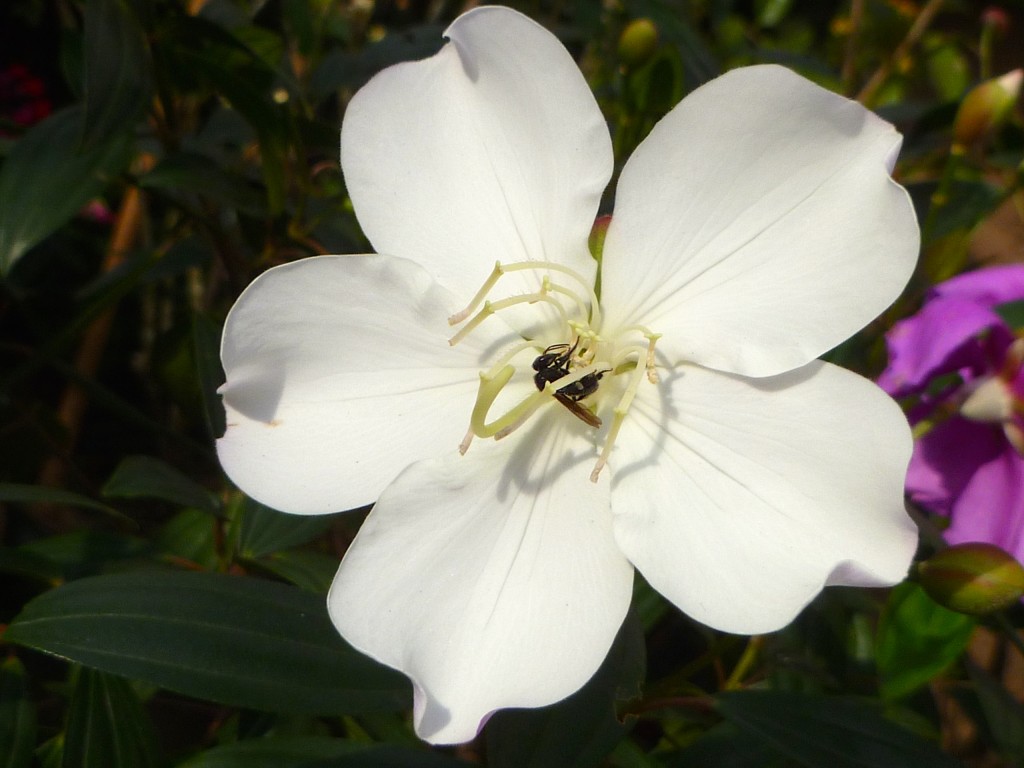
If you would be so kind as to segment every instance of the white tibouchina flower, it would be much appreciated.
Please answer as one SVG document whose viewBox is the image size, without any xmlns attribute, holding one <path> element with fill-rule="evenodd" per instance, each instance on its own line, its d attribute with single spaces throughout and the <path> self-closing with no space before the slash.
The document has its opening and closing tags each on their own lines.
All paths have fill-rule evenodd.
<svg viewBox="0 0 1024 768">
<path fill-rule="evenodd" d="M 446 32 L 449 42 L 435 57 L 383 70 L 351 100 L 342 129 L 342 167 L 359 222 L 380 255 L 317 257 L 273 269 L 250 285 L 228 317 L 222 348 L 228 428 L 217 447 L 225 469 L 244 491 L 274 508 L 299 514 L 328 513 L 377 502 L 340 567 L 328 599 L 331 618 L 349 643 L 414 680 L 416 732 L 434 743 L 469 741 L 494 709 L 548 705 L 579 689 L 600 665 L 628 608 L 634 566 L 659 591 L 694 619 L 728 632 L 761 633 L 785 626 L 826 584 L 889 585 L 905 576 L 917 535 L 903 508 L 903 480 L 912 442 L 901 411 L 869 381 L 814 359 L 862 327 L 899 295 L 915 264 L 919 236 L 908 195 L 889 177 L 901 140 L 893 127 L 859 106 L 774 65 L 735 70 L 695 90 L 654 128 L 622 170 L 604 250 L 599 302 L 587 239 L 614 164 L 607 128 L 589 88 L 567 51 L 543 28 L 508 8 L 483 7 L 463 15 Z"/>
</svg>

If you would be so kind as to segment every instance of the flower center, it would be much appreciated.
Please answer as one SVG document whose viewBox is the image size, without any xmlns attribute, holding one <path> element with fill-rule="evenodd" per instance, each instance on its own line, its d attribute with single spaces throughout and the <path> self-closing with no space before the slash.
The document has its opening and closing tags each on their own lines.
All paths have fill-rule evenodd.
<svg viewBox="0 0 1024 768">
<path fill-rule="evenodd" d="M 502 439 L 527 422 L 539 409 L 555 400 L 594 430 L 603 426 L 591 399 L 609 380 L 621 376 L 624 383 L 599 457 L 590 476 L 596 483 L 642 380 L 658 383 L 654 349 L 659 335 L 642 326 L 629 326 L 611 338 L 602 337 L 600 305 L 591 285 L 579 273 L 562 265 L 541 260 L 504 264 L 498 263 L 466 308 L 448 318 L 451 325 L 464 324 L 448 342 L 454 347 L 490 316 L 517 307 L 542 305 L 554 309 L 555 322 L 542 324 L 542 331 L 524 334 L 524 339 L 504 352 L 489 369 L 482 371 L 468 431 L 458 450 L 464 454 L 475 437 Z M 491 421 L 487 419 L 494 403 L 518 372 L 512 361 L 528 350 L 537 352 L 532 362 L 534 391 Z M 503 275 L 519 271 L 544 272 L 539 290 L 492 301 L 487 298 Z M 572 288 L 555 281 L 549 273 L 567 277 L 575 284 Z"/>
</svg>

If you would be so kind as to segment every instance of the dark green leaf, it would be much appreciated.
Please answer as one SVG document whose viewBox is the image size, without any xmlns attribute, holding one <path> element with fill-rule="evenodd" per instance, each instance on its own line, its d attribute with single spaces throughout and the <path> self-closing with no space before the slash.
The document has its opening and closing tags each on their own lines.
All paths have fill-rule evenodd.
<svg viewBox="0 0 1024 768">
<path fill-rule="evenodd" d="M 301 768 L 469 768 L 469 764 L 437 753 L 424 750 L 413 750 L 387 745 L 371 747 L 336 758 L 302 764 Z"/>
<path fill-rule="evenodd" d="M 302 544 L 312 540 L 328 529 L 332 523 L 332 516 L 324 515 L 306 516 L 281 513 L 247 498 L 244 508 L 239 539 L 239 549 L 244 556 L 254 558 Z"/>
<path fill-rule="evenodd" d="M 257 134 L 260 146 L 262 170 L 267 187 L 268 203 L 271 213 L 278 213 L 284 205 L 284 167 L 290 141 L 294 139 L 290 134 L 286 113 L 269 99 L 273 72 L 262 66 L 254 66 L 255 60 L 250 60 L 247 67 L 236 69 L 226 65 L 225 59 L 238 52 L 233 48 L 211 47 L 206 51 L 180 51 L 182 62 L 205 79 L 243 116 Z"/>
<path fill-rule="evenodd" d="M 784 764 L 785 758 L 768 744 L 759 736 L 742 730 L 730 723 L 723 723 L 708 731 L 687 748 L 665 759 L 665 768 L 707 768 L 711 766 L 715 768 L 776 768 Z"/>
<path fill-rule="evenodd" d="M 877 706 L 866 700 L 840 697 L 752 690 L 723 694 L 716 699 L 717 709 L 729 722 L 807 768 L 909 768 L 919 766 L 934 768 L 963 768 L 960 763 L 944 753 L 934 744 L 886 719 Z"/>
<path fill-rule="evenodd" d="M 63 578 L 63 572 L 59 565 L 47 558 L 37 553 L 9 547 L 0 547 L 0 572 L 25 575 L 41 581 L 55 584 Z"/>
<path fill-rule="evenodd" d="M 35 504 L 57 504 L 91 509 L 118 516 L 121 514 L 108 506 L 81 495 L 60 489 L 47 487 L 12 483 L 0 483 L 0 502 Z"/>
<path fill-rule="evenodd" d="M 298 768 L 312 761 L 338 757 L 366 747 L 343 740 L 324 737 L 305 736 L 303 737 L 266 738 L 243 741 L 222 745 L 205 751 L 181 764 L 178 768 Z"/>
<path fill-rule="evenodd" d="M 83 143 L 87 146 L 97 145 L 135 123 L 149 102 L 151 93 L 149 55 L 144 33 L 137 19 L 121 0 L 87 0 L 84 17 L 85 40 L 84 51 L 84 124 Z"/>
<path fill-rule="evenodd" d="M 224 434 L 226 416 L 220 397 L 217 392 L 224 380 L 219 353 L 221 328 L 204 315 L 197 313 L 192 316 L 192 336 L 193 352 L 208 433 L 213 440 Z"/>
<path fill-rule="evenodd" d="M 258 566 L 303 589 L 320 594 L 326 594 L 338 569 L 339 562 L 337 558 L 314 551 L 294 550 L 271 554 L 256 561 Z"/>
<path fill-rule="evenodd" d="M 984 718 L 984 724 L 996 746 L 1008 765 L 1020 766 L 1024 764 L 1024 705 L 1018 700 L 998 681 L 982 669 L 969 662 L 967 666 Z"/>
<path fill-rule="evenodd" d="M 182 510 L 162 526 L 156 541 L 159 551 L 170 558 L 197 564 L 208 569 L 215 569 L 218 563 L 217 546 L 216 540 L 221 523 L 207 513 L 197 509 L 192 508 Z"/>
<path fill-rule="evenodd" d="M 80 149 L 81 113 L 76 106 L 57 112 L 35 126 L 18 141 L 0 170 L 0 268 L 0 274 L 6 274 L 17 260 L 27 251 L 73 217 L 87 202 L 99 195 L 115 176 L 126 168 L 130 158 L 131 142 L 129 135 L 117 134 L 89 149 Z"/>
<path fill-rule="evenodd" d="M 876 656 L 876 663 L 879 671 L 881 692 L 884 698 L 893 699 L 907 695 L 926 683 L 956 660 L 965 648 L 975 625 L 974 619 L 947 609 L 937 604 L 918 585 L 908 582 L 896 587 L 891 594 L 879 626 Z"/>
<path fill-rule="evenodd" d="M 217 574 L 154 571 L 113 574 L 76 581 L 44 594 L 29 603 L 10 626 L 5 639 L 108 672 L 142 680 L 186 694 L 223 703 L 271 711 L 334 714 L 399 709 L 411 702 L 408 684 L 401 675 L 381 667 L 344 644 L 329 621 L 323 598 L 283 584 Z"/>
<path fill-rule="evenodd" d="M 639 619 L 631 612 L 625 620 L 605 661 L 595 675 L 583 688 L 563 701 L 542 709 L 501 711 L 492 717 L 486 728 L 487 750 L 491 768 L 583 768 L 600 764 L 604 757 L 629 730 L 629 726 L 620 722 L 616 714 L 616 702 L 638 696 L 645 669 L 644 635 Z"/>
<path fill-rule="evenodd" d="M 154 731 L 139 701 L 126 680 L 89 669 L 80 669 L 70 704 L 63 754 L 63 768 L 156 768 L 160 763 Z"/>
<path fill-rule="evenodd" d="M 140 178 L 139 183 L 143 188 L 171 190 L 200 195 L 205 198 L 252 215 L 264 215 L 265 207 L 258 187 L 241 177 L 233 174 L 210 159 L 199 154 L 179 153 L 165 158 L 151 171 Z"/>
<path fill-rule="evenodd" d="M 928 244 L 962 229 L 971 229 L 990 214 L 1003 200 L 1003 193 L 1000 188 L 984 180 L 957 180 L 952 183 L 947 198 L 936 207 L 934 200 L 932 204 L 935 214 L 930 208 L 928 216 L 933 223 L 928 232 Z"/>
<path fill-rule="evenodd" d="M 36 742 L 36 712 L 28 694 L 28 688 L 24 670 L 18 659 L 12 656 L 6 659 L 0 666 L 0 768 L 28 768 L 32 763 L 33 752 Z"/>
<path fill-rule="evenodd" d="M 155 458 L 146 456 L 130 456 L 123 459 L 102 490 L 104 496 L 124 498 L 151 498 L 160 499 L 185 507 L 193 507 L 216 515 L 221 506 L 215 495 L 173 467 Z"/>
<path fill-rule="evenodd" d="M 994 311 L 1004 320 L 1009 327 L 1015 330 L 1024 330 L 1024 300 L 1019 300 L 998 305 L 994 307 Z"/>
<path fill-rule="evenodd" d="M 379 71 L 395 63 L 423 59 L 435 54 L 444 45 L 444 26 L 433 24 L 424 24 L 390 32 L 381 39 L 356 52 L 334 50 L 325 57 L 311 77 L 311 89 L 318 95 L 325 96 L 341 88 L 359 88 Z"/>
<path fill-rule="evenodd" d="M 141 538 L 102 531 L 78 531 L 73 533 L 55 536 L 26 543 L 20 547 L 22 551 L 42 557 L 61 569 L 64 578 L 76 578 L 100 572 L 113 563 L 118 563 L 147 554 L 151 548 L 149 542 Z"/>
</svg>

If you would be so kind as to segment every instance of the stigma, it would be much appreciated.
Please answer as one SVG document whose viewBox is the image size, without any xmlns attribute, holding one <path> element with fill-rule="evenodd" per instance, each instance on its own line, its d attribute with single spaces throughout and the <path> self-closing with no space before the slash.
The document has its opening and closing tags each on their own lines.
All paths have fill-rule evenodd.
<svg viewBox="0 0 1024 768">
<path fill-rule="evenodd" d="M 514 432 L 550 403 L 557 403 L 598 435 L 605 423 L 596 411 L 610 399 L 598 396 L 609 390 L 618 395 L 611 413 L 611 423 L 603 434 L 603 446 L 589 478 L 595 483 L 610 458 L 612 447 L 642 382 L 658 384 L 655 344 L 660 335 L 640 325 L 628 326 L 609 338 L 601 334 L 601 307 L 591 283 L 573 269 L 548 261 L 526 261 L 507 264 L 498 263 L 467 306 L 447 319 L 451 326 L 461 326 L 448 342 L 454 347 L 492 316 L 515 307 L 544 307 L 543 320 L 495 360 L 488 369 L 481 371 L 477 397 L 472 410 L 469 429 L 458 450 L 464 455 L 475 437 L 501 440 Z M 496 400 L 518 373 L 513 361 L 525 356 L 527 360 L 532 350 L 532 379 L 535 390 L 493 419 L 489 415 Z M 539 287 L 535 291 L 494 299 L 490 298 L 503 274 L 524 271 L 539 273 Z"/>
</svg>

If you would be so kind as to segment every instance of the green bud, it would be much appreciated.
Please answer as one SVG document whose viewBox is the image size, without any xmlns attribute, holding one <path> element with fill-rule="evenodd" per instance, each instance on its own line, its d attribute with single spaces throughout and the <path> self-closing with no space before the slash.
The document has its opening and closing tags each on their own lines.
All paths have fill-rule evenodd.
<svg viewBox="0 0 1024 768">
<path fill-rule="evenodd" d="M 612 218 L 610 215 L 602 215 L 595 220 L 588 241 L 589 250 L 596 261 L 601 262 L 605 237 Z"/>
<path fill-rule="evenodd" d="M 957 144 L 968 146 L 981 141 L 1002 127 L 1009 116 L 1019 96 L 1024 75 L 1024 70 L 1017 69 L 1002 76 L 979 84 L 964 97 L 956 116 L 953 128 L 954 139 Z"/>
<path fill-rule="evenodd" d="M 947 547 L 919 565 L 917 571 L 921 585 L 935 601 L 947 608 L 970 615 L 981 615 L 1009 607 L 1024 596 L 1024 567 L 1005 551 L 991 544 L 976 542 Z"/>
<path fill-rule="evenodd" d="M 639 66 L 646 62 L 656 50 L 658 44 L 659 34 L 656 26 L 649 18 L 640 18 L 630 22 L 621 33 L 618 44 L 618 55 L 621 61 L 628 66 Z"/>
</svg>

